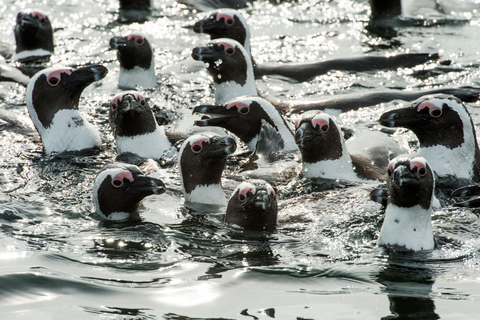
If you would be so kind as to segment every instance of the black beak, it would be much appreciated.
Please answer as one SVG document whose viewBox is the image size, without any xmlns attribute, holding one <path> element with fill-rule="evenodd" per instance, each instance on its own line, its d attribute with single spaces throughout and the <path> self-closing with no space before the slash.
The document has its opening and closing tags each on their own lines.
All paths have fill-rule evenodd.
<svg viewBox="0 0 480 320">
<path fill-rule="evenodd" d="M 90 66 L 78 68 L 72 71 L 71 78 L 71 83 L 74 85 L 80 85 L 84 88 L 95 81 L 101 80 L 106 76 L 108 72 L 107 68 L 101 65 L 92 65 Z"/>
<path fill-rule="evenodd" d="M 193 31 L 197 33 L 205 33 L 210 35 L 211 34 L 214 29 L 215 31 L 216 25 L 215 21 L 212 17 L 208 17 L 210 18 L 203 19 L 195 23 L 194 28 L 193 26 Z"/>
<path fill-rule="evenodd" d="M 119 104 L 119 105 L 118 109 L 119 113 L 133 112 L 137 112 L 139 113 L 143 111 L 143 107 L 132 95 L 128 94 L 124 95 L 122 100 Z"/>
<path fill-rule="evenodd" d="M 154 194 L 161 194 L 165 192 L 166 188 L 164 184 L 161 180 L 154 178 L 142 175 L 136 176 L 134 181 L 131 185 L 126 191 L 131 194 L 139 196 L 143 199 L 145 197 Z"/>
<path fill-rule="evenodd" d="M 217 157 L 233 154 L 235 152 L 236 148 L 236 143 L 234 139 L 230 137 L 215 137 L 211 139 L 211 142 L 208 150 L 210 156 Z"/>
<path fill-rule="evenodd" d="M 118 49 L 122 47 L 126 47 L 130 45 L 130 41 L 126 38 L 128 37 L 114 37 L 110 39 L 110 48 L 114 49 Z"/>
<path fill-rule="evenodd" d="M 393 173 L 393 183 L 398 186 L 400 187 L 405 184 L 405 183 L 413 180 L 417 180 L 413 173 L 405 165 L 401 165 L 396 168 L 395 169 Z"/>
<path fill-rule="evenodd" d="M 260 189 L 262 190 L 257 190 L 255 196 L 250 199 L 249 200 L 247 204 L 263 211 L 266 211 L 270 209 L 272 204 L 272 198 L 269 194 L 267 190 L 266 190 Z"/>
<path fill-rule="evenodd" d="M 302 123 L 300 127 L 296 130 L 294 137 L 297 144 L 298 145 L 304 145 L 310 141 L 316 138 L 318 135 L 313 128 L 310 123 L 306 122 Z"/>
<path fill-rule="evenodd" d="M 38 20 L 34 17 L 28 13 L 19 12 L 17 15 L 16 22 L 16 24 L 20 26 L 21 27 L 25 27 L 29 28 L 34 27 L 38 27 L 40 26 Z"/>
<path fill-rule="evenodd" d="M 413 124 L 421 121 L 424 119 L 421 113 L 417 112 L 414 108 L 410 107 L 408 108 L 403 108 L 390 111 L 382 114 L 378 122 L 382 125 L 388 127 L 400 127 L 409 128 Z"/>
<path fill-rule="evenodd" d="M 208 126 L 217 126 L 222 127 L 226 120 L 230 119 L 232 117 L 237 114 L 235 111 L 230 112 L 225 106 L 211 105 L 201 105 L 194 108 L 192 114 L 198 113 L 211 115 L 215 117 L 208 119 L 196 120 L 194 123 L 195 125 L 203 127 Z"/>
<path fill-rule="evenodd" d="M 203 47 L 195 47 L 192 51 L 192 56 L 194 60 L 201 61 L 209 61 L 216 60 L 222 58 L 222 57 L 215 48 L 214 46 L 207 46 Z"/>
</svg>

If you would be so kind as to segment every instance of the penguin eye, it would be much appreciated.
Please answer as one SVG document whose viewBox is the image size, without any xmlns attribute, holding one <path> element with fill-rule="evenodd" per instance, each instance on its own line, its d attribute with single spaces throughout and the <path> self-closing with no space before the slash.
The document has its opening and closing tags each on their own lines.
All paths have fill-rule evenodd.
<svg viewBox="0 0 480 320">
<path fill-rule="evenodd" d="M 387 172 L 388 176 L 391 176 L 394 170 L 395 164 L 395 162 L 390 162 L 387 168 Z"/>
<path fill-rule="evenodd" d="M 144 106 L 146 105 L 146 101 L 144 97 L 140 94 L 138 93 L 134 93 L 135 99 L 140 102 L 141 105 Z"/>
<path fill-rule="evenodd" d="M 45 15 L 44 15 L 39 12 L 32 12 L 31 15 L 39 20 L 40 23 L 43 24 L 46 22 L 46 18 Z"/>
<path fill-rule="evenodd" d="M 116 110 L 118 106 L 116 102 L 112 102 L 111 105 L 112 110 L 115 111 Z"/>
<path fill-rule="evenodd" d="M 243 189 L 239 191 L 239 195 L 238 196 L 239 200 L 243 202 L 244 201 L 247 199 L 249 193 L 253 195 L 257 192 L 256 191 L 255 187 L 251 186 L 253 187 L 248 187 Z"/>
<path fill-rule="evenodd" d="M 50 75 L 47 79 L 48 84 L 51 86 L 57 86 L 59 84 L 60 80 L 61 80 L 59 76 L 55 75 Z"/>
<path fill-rule="evenodd" d="M 191 144 L 191 151 L 196 154 L 200 153 L 203 149 L 203 143 L 210 143 L 210 140 L 207 138 L 202 138 L 204 139 L 199 139 Z"/>
<path fill-rule="evenodd" d="M 220 21 L 223 17 L 224 21 L 224 23 L 229 27 L 231 27 L 234 23 L 234 17 L 228 14 L 217 14 L 216 21 Z"/>
<path fill-rule="evenodd" d="M 276 193 L 274 189 L 269 185 L 267 185 L 267 192 L 272 195 L 273 199 L 274 198 L 276 197 Z"/>
<path fill-rule="evenodd" d="M 118 179 L 113 179 L 112 181 L 112 185 L 117 188 L 119 188 L 124 184 L 123 181 L 123 180 L 116 178 Z"/>
<path fill-rule="evenodd" d="M 324 133 L 328 132 L 329 128 L 329 124 L 327 120 L 323 119 L 313 118 L 312 121 L 312 125 L 315 130 L 317 127 Z"/>
<path fill-rule="evenodd" d="M 69 69 L 59 69 L 52 71 L 46 75 L 46 80 L 49 85 L 53 87 L 57 86 L 60 83 L 61 79 L 61 75 L 64 74 L 70 75 L 73 72 Z"/>
<path fill-rule="evenodd" d="M 224 47 L 223 48 L 226 54 L 227 54 L 231 56 L 235 53 L 235 48 L 231 45 L 227 43 L 222 42 L 218 44 Z"/>
<path fill-rule="evenodd" d="M 425 164 L 424 164 L 420 162 L 411 162 L 410 165 L 410 169 L 412 172 L 416 172 L 422 177 L 426 175 L 427 171 Z"/>
<path fill-rule="evenodd" d="M 114 98 L 111 103 L 111 107 L 112 111 L 115 111 L 118 107 L 118 106 L 121 101 L 123 97 L 123 95 L 118 95 L 115 97 Z"/>
<path fill-rule="evenodd" d="M 143 36 L 138 35 L 134 35 L 132 34 L 127 37 L 128 40 L 134 39 L 136 44 L 139 44 L 137 45 L 141 46 L 143 45 L 145 41 Z"/>
<path fill-rule="evenodd" d="M 422 102 L 417 108 L 417 112 L 419 112 L 427 108 L 430 115 L 431 116 L 435 118 L 439 118 L 442 114 L 442 109 L 434 104 L 429 102 Z"/>
</svg>

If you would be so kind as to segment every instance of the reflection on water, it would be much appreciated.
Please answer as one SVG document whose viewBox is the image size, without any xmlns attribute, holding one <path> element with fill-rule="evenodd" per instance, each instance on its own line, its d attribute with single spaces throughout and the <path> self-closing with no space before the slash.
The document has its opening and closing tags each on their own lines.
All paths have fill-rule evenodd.
<svg viewBox="0 0 480 320">
<path fill-rule="evenodd" d="M 115 144 L 108 125 L 108 103 L 120 90 L 116 87 L 119 69 L 114 52 L 108 49 L 109 38 L 139 30 L 145 33 L 154 47 L 158 87 L 142 91 L 153 107 L 159 121 L 170 131 L 188 134 L 197 115 L 190 115 L 194 106 L 213 102 L 212 88 L 203 66 L 190 58 L 191 49 L 206 42 L 208 37 L 193 33 L 192 24 L 204 15 L 198 11 L 217 7 L 221 1 L 192 1 L 155 0 L 151 10 L 119 11 L 117 0 L 43 3 L 53 23 L 56 51 L 46 66 L 104 64 L 110 73 L 102 82 L 87 88 L 81 98 L 81 110 L 102 134 L 105 148 L 94 154 L 43 155 L 38 135 L 32 128 L 24 100 L 25 87 L 0 83 L 0 307 L 8 319 L 25 319 L 35 314 L 38 319 L 72 318 L 147 319 L 433 319 L 443 318 L 470 319 L 478 312 L 480 262 L 477 257 L 480 234 L 478 212 L 465 209 L 442 208 L 435 211 L 432 218 L 437 246 L 432 252 L 412 255 L 390 255 L 375 247 L 383 217 L 381 206 L 368 200 L 369 191 L 379 186 L 337 183 L 332 191 L 299 177 L 278 186 L 279 226 L 275 233 L 255 233 L 224 225 L 224 209 L 184 204 L 175 158 L 151 174 L 165 181 L 167 193 L 144 199 L 141 210 L 142 223 L 131 225 L 99 222 L 92 209 L 91 192 L 95 175 L 105 165 L 117 159 Z M 393 54 L 397 52 L 439 52 L 444 62 L 397 70 L 365 73 L 332 72 L 305 83 L 290 83 L 278 78 L 263 78 L 257 82 L 261 94 L 274 100 L 308 99 L 388 88 L 394 90 L 426 89 L 446 85 L 478 85 L 480 76 L 478 44 L 479 19 L 476 11 L 447 13 L 443 19 L 401 17 L 387 21 L 370 21 L 368 1 L 345 0 L 320 2 L 311 0 L 283 1 L 244 1 L 249 7 L 241 12 L 251 24 L 253 54 L 259 62 L 306 61 L 371 54 Z M 380 130 L 377 121 L 381 113 L 405 103 L 397 101 L 339 115 L 335 118 L 350 134 L 364 130 Z M 12 30 L 17 11 L 29 9 L 33 2 L 8 0 L 0 16 L 2 40 L 13 44 Z M 227 198 L 242 178 L 236 172 L 246 158 L 238 155 L 228 162 L 223 185 Z M 417 146 L 415 138 L 406 130 L 390 133 L 404 145 Z M 480 123 L 480 113 L 473 103 L 468 105 L 476 124 Z M 135 162 L 139 159 L 121 156 L 118 160 Z M 288 113 L 286 121 L 291 122 L 297 117 Z"/>
</svg>

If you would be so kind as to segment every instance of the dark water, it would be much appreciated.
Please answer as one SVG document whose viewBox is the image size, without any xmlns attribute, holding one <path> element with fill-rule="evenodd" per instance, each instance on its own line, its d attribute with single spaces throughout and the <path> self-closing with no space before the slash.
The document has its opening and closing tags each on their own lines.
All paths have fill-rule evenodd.
<svg viewBox="0 0 480 320">
<path fill-rule="evenodd" d="M 167 193 L 145 199 L 141 214 L 145 223 L 122 228 L 110 228 L 99 223 L 92 212 L 91 191 L 95 175 L 105 164 L 115 162 L 116 152 L 107 119 L 108 102 L 119 91 L 116 87 L 119 68 L 108 46 L 110 37 L 141 30 L 155 47 L 158 88 L 144 91 L 151 104 L 174 119 L 168 126 L 170 130 L 188 133 L 195 117 L 190 111 L 196 105 L 212 101 L 212 89 L 203 66 L 190 57 L 192 47 L 206 43 L 208 37 L 193 33 L 190 26 L 204 14 L 173 1 L 157 0 L 151 17 L 145 23 L 118 23 L 118 2 L 113 0 L 53 1 L 4 1 L 0 7 L 0 33 L 3 41 L 13 43 L 13 27 L 17 11 L 44 7 L 55 29 L 56 53 L 50 65 L 79 65 L 98 63 L 106 65 L 111 73 L 99 84 L 88 87 L 82 96 L 81 109 L 103 133 L 106 149 L 96 156 L 44 156 L 26 110 L 23 86 L 0 84 L 0 111 L 20 118 L 20 123 L 1 123 L 0 168 L 0 313 L 2 319 L 375 319 L 476 319 L 480 310 L 480 228 L 477 211 L 444 207 L 433 212 L 433 225 L 437 243 L 436 250 L 420 254 L 389 256 L 375 246 L 384 213 L 366 197 L 374 185 L 362 185 L 326 192 L 315 191 L 301 180 L 280 188 L 280 228 L 273 234 L 248 233 L 224 226 L 222 212 L 206 215 L 192 214 L 183 205 L 178 170 L 175 166 L 156 173 L 168 187 Z M 257 62 L 299 61 L 400 52 L 439 52 L 444 60 L 452 60 L 451 66 L 426 65 L 411 69 L 364 73 L 333 72 L 306 83 L 291 83 L 282 79 L 266 78 L 257 82 L 262 94 L 275 100 L 308 99 L 381 89 L 418 90 L 447 85 L 480 85 L 479 56 L 480 6 L 473 1 L 443 1 L 446 7 L 459 11 L 421 22 L 404 19 L 388 30 L 368 27 L 368 4 L 367 0 L 312 1 L 275 1 L 259 0 L 243 11 L 252 27 L 252 49 Z M 376 122 L 380 114 L 405 102 L 398 101 L 343 114 L 336 118 L 343 125 L 358 131 L 380 129 Z M 228 196 L 237 183 L 233 163 L 226 172 L 225 189 Z M 400 130 L 394 137 L 403 143 L 415 141 L 410 133 Z M 480 117 L 477 104 L 468 105 L 478 127 Z M 215 1 L 197 2 L 205 9 Z"/>
</svg>

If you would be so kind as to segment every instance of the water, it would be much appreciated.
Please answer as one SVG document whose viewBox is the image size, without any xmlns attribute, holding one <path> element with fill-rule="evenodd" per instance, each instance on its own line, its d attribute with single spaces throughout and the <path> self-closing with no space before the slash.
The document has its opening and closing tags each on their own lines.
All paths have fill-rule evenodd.
<svg viewBox="0 0 480 320">
<path fill-rule="evenodd" d="M 0 84 L 0 111 L 20 119 L 20 123 L 1 123 L 0 168 L 0 302 L 2 319 L 252 319 L 389 319 L 394 318 L 437 319 L 475 319 L 480 309 L 479 211 L 445 207 L 435 211 L 432 220 L 438 247 L 432 252 L 410 255 L 388 255 L 375 247 L 383 215 L 379 206 L 366 197 L 374 185 L 359 185 L 331 191 L 318 191 L 306 181 L 295 180 L 288 186 L 279 186 L 280 228 L 273 234 L 250 233 L 224 226 L 222 211 L 207 215 L 184 208 L 177 166 L 155 173 L 168 187 L 166 194 L 145 199 L 141 214 L 145 223 L 121 228 L 109 227 L 99 223 L 92 211 L 91 192 L 94 176 L 104 165 L 115 161 L 116 153 L 107 118 L 108 103 L 119 91 L 116 87 L 119 68 L 107 43 L 111 37 L 139 30 L 145 33 L 154 47 L 159 88 L 143 91 L 157 109 L 170 118 L 169 130 L 187 133 L 196 116 L 190 114 L 195 105 L 213 102 L 212 87 L 203 66 L 190 57 L 192 47 L 206 44 L 207 36 L 193 33 L 190 26 L 204 14 L 170 0 L 157 0 L 151 18 L 143 23 L 118 23 L 118 2 L 113 0 L 53 1 L 4 1 L 0 9 L 0 33 L 3 41 L 13 43 L 13 27 L 17 11 L 42 7 L 49 15 L 55 30 L 56 53 L 49 64 L 74 66 L 95 63 L 104 64 L 111 72 L 100 84 L 88 86 L 81 98 L 81 109 L 103 134 L 105 150 L 94 156 L 44 156 L 27 114 L 24 98 L 25 87 Z M 295 83 L 268 77 L 257 82 L 261 93 L 274 100 L 307 99 L 388 88 L 416 90 L 446 85 L 480 85 L 478 38 L 480 18 L 475 1 L 442 1 L 459 12 L 449 12 L 449 20 L 427 21 L 424 27 L 405 22 L 380 36 L 368 30 L 368 2 L 347 0 L 321 2 L 310 0 L 282 2 L 259 0 L 243 11 L 252 29 L 252 50 L 257 62 L 299 61 L 400 52 L 439 52 L 444 60 L 451 59 L 453 65 L 441 69 L 435 64 L 402 70 L 362 73 L 333 72 L 306 83 Z M 336 118 L 343 125 L 358 131 L 380 129 L 376 122 L 382 112 L 406 103 L 397 101 L 343 114 Z M 224 185 L 228 196 L 236 186 L 235 163 L 232 159 L 225 174 Z M 408 143 L 415 140 L 411 133 L 400 131 L 395 138 Z M 468 104 L 475 123 L 479 125 L 480 115 L 476 104 Z M 211 6 L 213 2 L 203 1 L 202 5 Z"/>
</svg>

